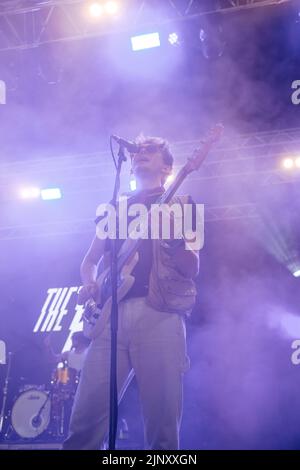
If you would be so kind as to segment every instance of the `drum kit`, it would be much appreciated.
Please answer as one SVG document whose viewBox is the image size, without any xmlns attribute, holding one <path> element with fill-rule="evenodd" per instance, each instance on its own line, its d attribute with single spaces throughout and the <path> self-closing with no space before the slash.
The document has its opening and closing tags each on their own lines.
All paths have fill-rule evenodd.
<svg viewBox="0 0 300 470">
<path fill-rule="evenodd" d="M 19 390 L 15 398 L 10 412 L 5 416 L 6 424 L 6 430 L 4 434 L 4 440 L 15 440 L 20 438 L 27 442 L 39 438 L 47 440 L 51 439 L 56 440 L 63 440 L 66 436 L 73 402 L 79 379 L 77 371 L 68 367 L 66 363 L 60 363 L 53 371 L 50 384 L 47 388 L 43 385 L 41 386 L 30 384 L 22 385 Z"/>
<path fill-rule="evenodd" d="M 79 380 L 80 372 L 74 368 L 75 362 L 71 360 L 58 363 L 54 369 L 50 370 L 43 375 L 43 386 L 33 382 L 41 378 L 39 367 L 30 368 L 37 373 L 32 375 L 32 382 L 27 378 L 22 377 L 18 374 L 16 380 L 12 370 L 20 370 L 16 364 L 11 368 L 13 353 L 8 353 L 7 362 L 2 362 L 0 357 L 0 364 L 6 365 L 6 369 L 2 394 L 2 405 L 0 411 L 0 443 L 6 445 L 33 445 L 54 443 L 59 445 L 67 436 L 72 407 Z M 121 416 L 119 425 L 118 440 L 119 449 L 124 444 L 128 445 L 129 433 L 126 419 Z"/>
</svg>

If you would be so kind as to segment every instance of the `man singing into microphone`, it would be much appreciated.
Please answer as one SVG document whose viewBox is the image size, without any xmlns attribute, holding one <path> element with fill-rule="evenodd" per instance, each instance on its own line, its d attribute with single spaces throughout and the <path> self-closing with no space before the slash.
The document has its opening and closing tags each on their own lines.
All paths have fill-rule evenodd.
<svg viewBox="0 0 300 470">
<path fill-rule="evenodd" d="M 179 449 L 179 432 L 182 410 L 182 379 L 184 371 L 188 368 L 185 337 L 185 314 L 192 309 L 195 299 L 196 291 L 193 279 L 198 274 L 199 252 L 188 248 L 183 233 L 182 238 L 158 239 L 143 239 L 138 250 L 139 257 L 132 273 L 135 279 L 134 284 L 119 304 L 119 322 L 117 352 L 117 386 L 120 400 L 128 385 L 133 369 L 137 381 L 144 423 L 145 449 Z M 87 352 L 72 412 L 69 435 L 63 446 L 64 449 L 103 449 L 108 435 L 109 421 L 110 338 L 110 323 L 101 332 L 92 342 Z M 137 182 L 137 190 L 128 200 L 128 207 L 135 203 L 143 203 L 149 208 L 164 192 L 164 183 L 172 170 L 173 158 L 166 141 L 156 137 L 137 139 L 137 149 L 131 154 L 132 170 Z M 96 278 L 99 261 L 109 255 L 110 247 L 110 240 L 101 240 L 95 237 L 81 265 L 81 274 L 83 285 L 78 302 L 82 304 L 91 298 L 97 299 L 98 289 Z M 172 199 L 181 204 L 191 202 L 189 198 L 178 196 Z M 117 240 L 118 250 L 125 240 Z"/>
</svg>

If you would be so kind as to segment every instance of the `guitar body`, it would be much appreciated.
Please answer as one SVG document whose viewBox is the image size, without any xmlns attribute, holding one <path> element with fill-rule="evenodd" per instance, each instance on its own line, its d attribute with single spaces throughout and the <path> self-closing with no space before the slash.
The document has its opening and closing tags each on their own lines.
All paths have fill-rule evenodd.
<svg viewBox="0 0 300 470">
<path fill-rule="evenodd" d="M 99 289 L 99 297 L 95 300 L 91 299 L 87 301 L 85 305 L 82 320 L 83 318 L 83 334 L 90 339 L 93 339 L 98 336 L 109 322 L 112 302 L 111 293 L 107 291 L 111 288 L 109 283 L 108 289 L 107 286 L 110 273 L 110 267 L 106 268 L 98 278 L 97 282 Z M 120 302 L 126 295 L 134 284 L 135 279 L 133 275 L 131 274 L 138 261 L 138 255 L 137 251 L 128 264 L 125 265 L 120 272 L 117 293 L 118 302 Z"/>
</svg>

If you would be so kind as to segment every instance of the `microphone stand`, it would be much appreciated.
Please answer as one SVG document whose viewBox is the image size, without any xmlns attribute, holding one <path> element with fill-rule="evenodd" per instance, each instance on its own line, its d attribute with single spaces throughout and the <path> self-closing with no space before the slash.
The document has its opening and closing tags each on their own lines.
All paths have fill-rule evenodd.
<svg viewBox="0 0 300 470">
<path fill-rule="evenodd" d="M 117 240 L 119 237 L 118 228 L 117 226 L 116 235 L 116 239 L 111 239 L 111 258 L 110 262 L 111 272 L 111 287 L 112 291 L 111 318 L 111 352 L 110 375 L 110 405 L 109 428 L 109 450 L 115 450 L 115 446 L 117 430 L 118 414 L 118 400 L 117 377 L 117 342 L 118 320 L 118 301 L 117 297 L 118 281 L 118 268 L 117 245 Z M 124 146 L 121 142 L 119 146 L 117 167 L 113 195 L 111 202 L 115 209 L 117 209 L 117 200 L 120 187 L 120 178 L 122 163 L 126 161 L 127 159 L 124 152 Z"/>
<path fill-rule="evenodd" d="M 52 397 L 52 391 L 48 391 L 46 400 L 45 400 L 43 404 L 40 408 L 37 415 L 32 419 L 32 423 L 33 427 L 37 428 L 42 424 L 42 420 L 41 416 L 47 404 Z"/>
</svg>

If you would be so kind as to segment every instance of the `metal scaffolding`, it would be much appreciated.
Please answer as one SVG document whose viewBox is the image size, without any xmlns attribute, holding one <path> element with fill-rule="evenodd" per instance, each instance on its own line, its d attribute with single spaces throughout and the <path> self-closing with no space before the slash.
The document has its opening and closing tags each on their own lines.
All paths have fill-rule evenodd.
<svg viewBox="0 0 300 470">
<path fill-rule="evenodd" d="M 225 135 L 223 139 L 211 153 L 199 173 L 193 173 L 190 177 L 188 184 L 192 187 L 203 187 L 205 181 L 216 184 L 220 183 L 221 188 L 223 178 L 232 178 L 240 185 L 249 184 L 253 185 L 253 189 L 258 189 L 263 186 L 279 184 L 288 184 L 300 179 L 300 171 L 291 172 L 283 170 L 279 165 L 283 155 L 299 156 L 300 144 L 300 128 L 266 132 L 244 135 Z M 97 200 L 98 196 L 111 193 L 110 178 L 115 172 L 108 152 L 100 152 L 87 155 L 74 155 L 37 160 L 14 162 L 0 166 L 0 203 L 5 204 L 13 203 L 18 205 L 18 201 L 12 201 L 16 196 L 9 195 L 9 189 L 15 188 L 14 179 L 28 181 L 31 177 L 42 182 L 44 175 L 51 176 L 63 189 L 65 196 L 69 196 L 79 201 L 83 194 L 90 193 L 91 200 Z M 18 225 L 0 224 L 0 240 L 49 236 L 68 234 L 92 233 L 94 229 L 93 219 L 83 218 L 78 219 L 78 215 L 68 220 L 58 220 L 54 222 L 34 224 Z M 235 204 L 205 205 L 205 222 L 217 222 L 223 220 L 246 219 L 248 220 L 259 217 L 259 211 L 255 204 L 245 201 Z M 175 170 L 182 165 L 195 147 L 199 146 L 199 141 L 186 141 L 172 143 L 172 150 L 175 156 L 176 165 Z"/>
<path fill-rule="evenodd" d="M 163 2 L 156 0 L 126 0 L 122 1 L 120 16 L 112 21 L 90 22 L 86 16 L 86 10 L 89 0 L 11 0 L 0 2 L 0 51 L 21 50 L 38 47 L 44 44 L 73 40 L 125 32 L 151 25 L 162 25 L 174 21 L 182 21 L 217 13 L 227 14 L 235 11 L 291 3 L 292 0 L 196 0 L 167 0 Z"/>
<path fill-rule="evenodd" d="M 291 172 L 283 171 L 280 164 L 283 156 L 299 156 L 300 148 L 300 128 L 294 128 L 267 132 L 263 132 L 241 135 L 225 133 L 221 141 L 210 153 L 209 157 L 204 163 L 199 173 L 193 173 L 190 178 L 191 181 L 198 181 L 236 177 L 241 178 L 255 175 L 256 181 L 262 185 L 280 183 L 287 183 L 299 177 L 300 172 Z M 17 161 L 0 164 L 0 201 L 10 193 L 8 189 L 13 180 L 26 179 L 34 177 L 42 182 L 44 176 L 50 176 L 72 193 L 79 191 L 95 191 L 93 183 L 97 180 L 105 192 L 110 187 L 108 177 L 115 173 L 109 150 L 87 154 L 81 154 L 30 160 Z M 171 148 L 175 161 L 174 173 L 183 165 L 188 157 L 192 154 L 194 149 L 201 145 L 201 140 L 171 142 Z"/>
</svg>

